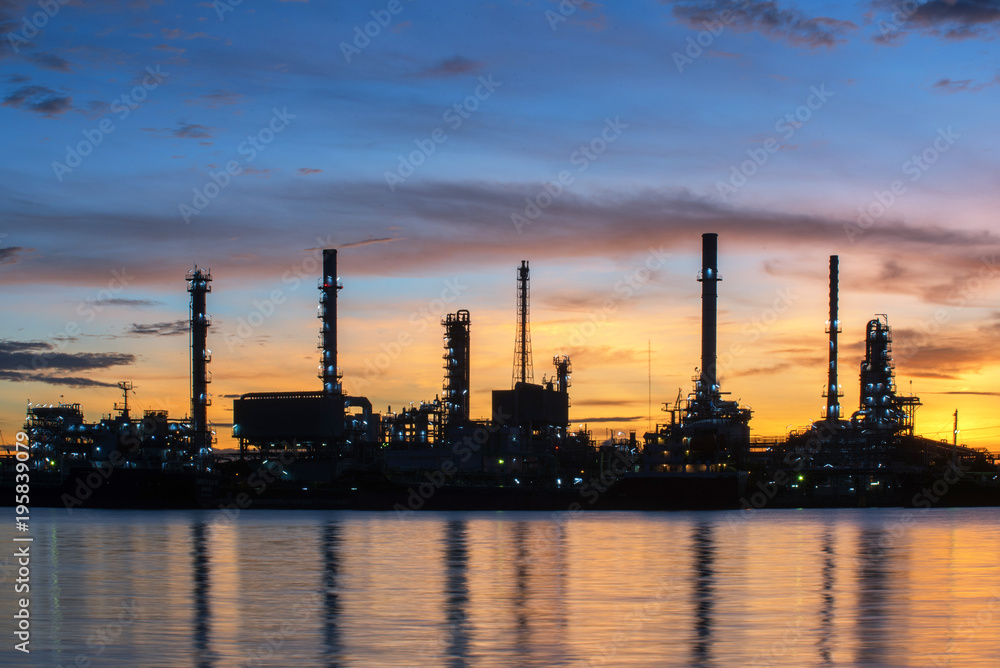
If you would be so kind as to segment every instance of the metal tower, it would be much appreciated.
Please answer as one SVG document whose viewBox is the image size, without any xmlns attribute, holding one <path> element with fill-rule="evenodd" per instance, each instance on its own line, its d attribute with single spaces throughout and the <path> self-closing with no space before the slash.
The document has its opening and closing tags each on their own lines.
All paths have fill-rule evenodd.
<svg viewBox="0 0 1000 668">
<path fill-rule="evenodd" d="M 717 311 L 718 291 L 717 284 L 721 279 L 718 273 L 718 235 L 714 233 L 703 233 L 703 267 L 697 280 L 702 283 L 702 315 L 701 366 L 697 394 L 698 401 L 704 405 L 711 405 L 719 400 L 720 394 L 717 373 Z"/>
<path fill-rule="evenodd" d="M 445 379 L 443 389 L 443 394 L 446 422 L 449 425 L 466 421 L 469 417 L 470 365 L 470 314 L 468 310 L 462 309 L 445 317 L 441 322 L 445 329 L 444 340 Z"/>
<path fill-rule="evenodd" d="M 323 381 L 323 392 L 325 396 L 342 393 L 341 380 L 342 376 L 337 364 L 337 300 L 338 292 L 341 288 L 337 274 L 337 251 L 333 249 L 323 249 L 323 276 L 319 279 L 320 300 L 317 316 L 322 322 L 318 347 L 321 349 L 322 353 L 318 376 Z"/>
<path fill-rule="evenodd" d="M 839 398 L 843 396 L 843 391 L 838 383 L 838 334 L 842 331 L 839 319 L 839 256 L 833 254 L 830 258 L 830 272 L 829 319 L 826 330 L 829 335 L 829 355 L 828 382 L 824 395 L 827 399 L 825 417 L 828 422 L 835 423 L 840 419 L 840 409 Z"/>
<path fill-rule="evenodd" d="M 121 412 L 121 416 L 124 422 L 130 422 L 130 414 L 128 402 L 128 395 L 130 391 L 134 393 L 132 381 L 120 381 L 116 384 L 123 392 L 123 398 L 124 400 L 122 404 L 114 403 L 114 410 Z"/>
<path fill-rule="evenodd" d="M 187 273 L 188 291 L 191 295 L 190 312 L 192 412 L 192 447 L 194 456 L 203 457 L 211 447 L 212 441 L 207 422 L 207 406 L 211 405 L 211 397 L 207 391 L 207 384 L 212 381 L 206 365 L 211 361 L 211 352 L 207 346 L 207 332 L 212 323 L 206 312 L 206 296 L 211 290 L 210 283 L 212 279 L 210 272 L 196 267 Z"/>
<path fill-rule="evenodd" d="M 902 415 L 898 410 L 895 389 L 893 365 L 891 354 L 891 330 L 884 320 L 886 316 L 882 315 L 868 322 L 866 341 L 866 352 L 864 360 L 861 364 L 860 383 L 860 409 L 858 413 L 865 428 L 888 429 L 895 429 L 902 424 Z"/>
<path fill-rule="evenodd" d="M 517 269 L 518 275 L 517 283 L 518 323 L 515 346 L 514 365 L 512 380 L 512 387 L 519 382 L 526 383 L 533 383 L 533 376 L 529 319 L 529 268 L 528 261 L 522 260 L 521 266 Z"/>
</svg>

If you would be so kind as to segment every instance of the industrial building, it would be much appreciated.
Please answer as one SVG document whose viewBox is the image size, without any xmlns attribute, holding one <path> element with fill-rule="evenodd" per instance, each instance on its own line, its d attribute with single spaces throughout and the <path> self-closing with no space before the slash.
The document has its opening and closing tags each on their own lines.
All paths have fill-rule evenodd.
<svg viewBox="0 0 1000 668">
<path fill-rule="evenodd" d="M 839 257 L 833 254 L 830 258 L 829 281 L 828 356 L 827 381 L 823 394 L 826 401 L 821 417 L 806 428 L 795 430 L 784 439 L 760 440 L 753 444 L 746 465 L 768 489 L 775 489 L 776 479 L 780 480 L 780 498 L 794 505 L 840 505 L 894 503 L 950 464 L 965 472 L 989 472 L 995 478 L 995 461 L 988 451 L 960 446 L 957 441 L 957 425 L 952 443 L 915 436 L 915 414 L 921 403 L 918 396 L 898 394 L 892 352 L 892 334 L 887 315 L 879 313 L 867 323 L 865 334 L 865 354 L 859 368 L 859 406 L 847 420 L 842 417 L 843 386 L 839 380 L 838 345 L 842 327 L 839 317 Z"/>
<path fill-rule="evenodd" d="M 180 504 L 189 497 L 202 504 L 214 494 L 246 492 L 248 474 L 276 458 L 286 463 L 268 492 L 276 506 L 339 507 L 389 507 L 404 492 L 431 481 L 451 489 L 426 507 L 565 507 L 568 494 L 586 494 L 591 480 L 611 487 L 594 508 L 734 507 L 748 484 L 761 488 L 772 505 L 900 504 L 913 488 L 949 467 L 975 488 L 970 498 L 1000 499 L 995 458 L 987 451 L 959 446 L 957 418 L 952 443 L 915 436 L 915 417 L 921 399 L 897 392 L 892 354 L 892 332 L 883 313 L 866 323 L 864 357 L 859 366 L 859 408 L 845 418 L 839 356 L 839 257 L 831 255 L 825 404 L 818 420 L 781 438 L 750 438 L 751 409 L 733 400 L 722 390 L 717 361 L 719 260 L 717 234 L 702 234 L 701 291 L 701 362 L 690 393 L 663 407 L 670 418 L 637 441 L 635 434 L 597 446 L 587 429 L 570 430 L 572 361 L 565 354 L 552 355 L 553 373 L 534 382 L 530 319 L 530 264 L 524 259 L 516 269 L 514 352 L 510 388 L 492 390 L 488 417 L 477 419 L 472 402 L 472 314 L 465 308 L 443 315 L 442 391 L 439 395 L 394 411 L 375 412 L 368 397 L 346 395 L 338 359 L 338 293 L 337 250 L 323 249 L 322 274 L 318 280 L 319 358 L 317 388 L 301 392 L 258 392 L 243 394 L 233 402 L 233 434 L 239 444 L 239 458 L 230 462 L 215 456 L 214 431 L 208 418 L 211 351 L 207 345 L 211 321 L 206 309 L 212 273 L 196 267 L 185 276 L 190 297 L 190 416 L 174 420 L 164 411 L 145 411 L 140 420 L 129 411 L 130 383 L 122 382 L 123 402 L 97 423 L 86 423 L 80 404 L 29 405 L 26 424 L 34 459 L 49 478 L 38 478 L 39 487 L 63 490 L 74 470 L 105 466 L 138 473 L 116 477 L 104 502 L 110 506 L 139 495 Z"/>
<path fill-rule="evenodd" d="M 657 425 L 656 430 L 646 434 L 641 465 L 644 472 L 682 473 L 736 471 L 744 466 L 749 450 L 751 409 L 722 397 L 728 393 L 721 390 L 717 366 L 717 319 L 718 285 L 722 278 L 718 270 L 718 235 L 713 233 L 702 234 L 702 268 L 697 280 L 702 283 L 701 362 L 699 374 L 693 378 L 694 388 L 685 401 L 680 399 L 664 408 L 671 418 L 669 423 Z"/>
</svg>

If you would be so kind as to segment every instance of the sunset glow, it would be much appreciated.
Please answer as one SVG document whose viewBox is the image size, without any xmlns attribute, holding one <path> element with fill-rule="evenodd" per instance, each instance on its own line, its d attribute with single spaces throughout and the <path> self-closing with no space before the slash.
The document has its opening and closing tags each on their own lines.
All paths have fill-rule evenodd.
<svg viewBox="0 0 1000 668">
<path fill-rule="evenodd" d="M 963 444 L 998 451 L 1000 241 L 996 229 L 998 47 L 993 35 L 1000 15 L 972 15 L 963 3 L 929 2 L 907 15 L 882 2 L 787 5 L 769 14 L 737 0 L 611 4 L 512 1 L 489 4 L 216 1 L 189 5 L 106 1 L 63 5 L 32 33 L 37 3 L 6 2 L 0 12 L 6 38 L 0 59 L 0 112 L 7 158 L 0 170 L 0 269 L 5 317 L 0 341 L 0 429 L 7 444 L 23 423 L 26 402 L 79 402 L 91 422 L 112 411 L 120 379 L 134 382 L 136 408 L 190 413 L 186 275 L 194 265 L 211 269 L 211 407 L 220 448 L 231 448 L 232 399 L 248 391 L 319 391 L 316 311 L 322 247 L 340 250 L 339 349 L 345 393 L 369 396 L 377 412 L 435 398 L 442 391 L 442 315 L 468 308 L 472 322 L 472 417 L 490 415 L 490 390 L 510 388 L 515 329 L 515 269 L 524 258 L 531 263 L 531 328 L 535 381 L 552 374 L 553 355 L 572 356 L 571 420 L 598 438 L 663 422 L 662 404 L 690 391 L 699 359 L 701 233 L 719 233 L 719 366 L 722 389 L 753 409 L 752 435 L 780 435 L 820 417 L 826 380 L 827 258 L 840 256 L 841 378 L 846 416 L 858 408 L 857 373 L 867 321 L 884 313 L 893 329 L 898 392 L 920 396 L 916 433 L 949 441 L 957 408 Z"/>
</svg>

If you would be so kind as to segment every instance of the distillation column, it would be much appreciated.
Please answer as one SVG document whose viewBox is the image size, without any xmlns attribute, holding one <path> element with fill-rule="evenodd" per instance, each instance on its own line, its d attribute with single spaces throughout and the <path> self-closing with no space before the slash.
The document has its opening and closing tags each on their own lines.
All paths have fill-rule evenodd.
<svg viewBox="0 0 1000 668">
<path fill-rule="evenodd" d="M 188 291 L 191 296 L 190 311 L 191 361 L 191 378 L 192 444 L 193 456 L 199 459 L 206 455 L 212 444 L 212 440 L 207 423 L 207 408 L 212 402 L 207 390 L 207 385 L 211 380 L 206 366 L 211 360 L 211 352 L 207 346 L 207 333 L 211 323 L 206 311 L 206 294 L 211 291 L 212 278 L 209 271 L 200 269 L 196 267 L 187 273 Z"/>
<path fill-rule="evenodd" d="M 570 375 L 572 371 L 570 356 L 565 355 L 555 355 L 553 361 L 556 371 L 556 383 L 557 389 L 560 393 L 567 394 L 570 386 Z"/>
<path fill-rule="evenodd" d="M 446 425 L 459 424 L 468 420 L 469 416 L 470 368 L 470 332 L 471 324 L 469 310 L 462 309 L 452 314 L 447 314 L 442 323 L 445 329 L 444 341 L 445 377 L 443 392 L 445 407 Z"/>
<path fill-rule="evenodd" d="M 717 247 L 718 237 L 717 233 L 703 233 L 703 268 L 697 280 L 702 283 L 702 326 L 701 349 L 701 369 L 697 397 L 700 402 L 712 403 L 718 400 L 720 395 L 717 374 L 717 309 L 718 293 L 717 284 L 721 279 L 717 270 L 718 256 Z"/>
<path fill-rule="evenodd" d="M 838 383 L 838 335 L 841 330 L 839 319 L 839 255 L 830 255 L 829 318 L 827 325 L 827 331 L 829 335 L 829 355 L 828 382 L 826 390 L 827 403 L 826 410 L 826 420 L 832 424 L 836 424 L 840 418 L 840 409 L 839 398 L 844 394 Z"/>
<path fill-rule="evenodd" d="M 342 393 L 340 372 L 337 359 L 337 300 L 338 292 L 341 288 L 337 273 L 337 251 L 333 249 L 323 249 L 323 275 L 319 282 L 320 300 L 318 315 L 322 322 L 319 346 L 322 352 L 319 376 L 322 380 L 324 395 L 329 396 Z"/>
</svg>

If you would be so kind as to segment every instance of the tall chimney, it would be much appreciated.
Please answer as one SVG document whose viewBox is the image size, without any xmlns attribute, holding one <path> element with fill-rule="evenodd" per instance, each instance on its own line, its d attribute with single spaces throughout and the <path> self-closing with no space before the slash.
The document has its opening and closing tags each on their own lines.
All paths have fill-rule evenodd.
<svg viewBox="0 0 1000 668">
<path fill-rule="evenodd" d="M 211 381 L 206 366 L 211 360 L 211 355 L 207 345 L 207 333 L 210 323 L 206 310 L 206 294 L 211 291 L 210 283 L 212 279 L 210 272 L 196 267 L 187 273 L 188 291 L 191 296 L 190 310 L 192 413 L 192 448 L 196 457 L 201 458 L 205 449 L 211 447 L 212 440 L 207 423 L 207 406 L 211 404 L 210 396 L 207 391 L 207 384 Z"/>
<path fill-rule="evenodd" d="M 319 282 L 319 288 L 321 292 L 318 316 L 322 322 L 320 345 L 322 355 L 319 376 L 323 382 L 323 393 L 327 396 L 341 393 L 341 378 L 337 364 L 337 294 L 340 289 L 337 272 L 337 251 L 333 249 L 323 249 L 323 275 Z"/>
<path fill-rule="evenodd" d="M 717 267 L 717 233 L 703 233 L 703 257 L 702 270 L 698 280 L 702 285 L 702 335 L 701 372 L 700 377 L 701 387 L 700 398 L 709 400 L 718 397 L 717 358 L 717 302 L 718 298 L 717 283 L 720 280 Z"/>
<path fill-rule="evenodd" d="M 829 338 L 829 358 L 826 420 L 831 423 L 837 422 L 840 418 L 840 412 L 839 397 L 841 393 L 838 382 L 838 335 L 840 328 L 838 311 L 839 303 L 839 257 L 835 255 L 830 255 L 829 318 L 828 328 Z"/>
</svg>

